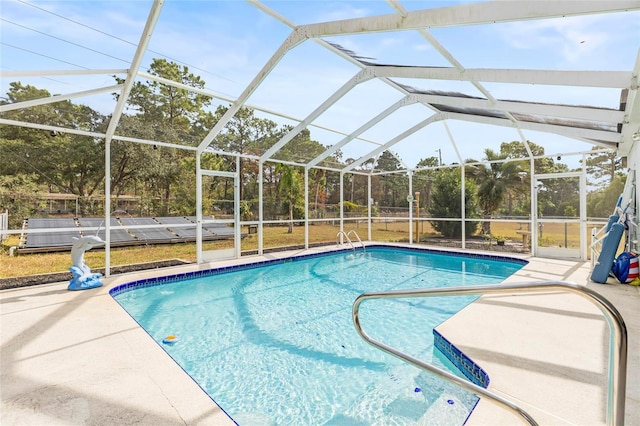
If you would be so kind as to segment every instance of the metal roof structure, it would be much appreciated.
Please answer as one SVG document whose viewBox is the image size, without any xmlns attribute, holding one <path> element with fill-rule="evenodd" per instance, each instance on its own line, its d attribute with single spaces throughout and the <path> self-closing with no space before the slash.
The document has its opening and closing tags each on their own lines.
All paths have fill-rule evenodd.
<svg viewBox="0 0 640 426">
<path fill-rule="evenodd" d="M 111 92 L 119 93 L 117 102 L 111 100 L 111 120 L 105 134 L 41 124 L 0 119 L 0 124 L 28 126 L 118 140 L 180 147 L 201 153 L 211 149 L 209 145 L 242 106 L 249 106 L 294 127 L 280 140 L 253 157 L 262 161 L 279 160 L 277 152 L 305 128 L 313 130 L 312 136 L 328 148 L 326 152 L 314 158 L 297 158 L 292 163 L 352 172 L 385 150 L 392 150 L 408 169 L 416 167 L 409 158 L 422 155 L 420 149 L 431 155 L 437 148 L 450 164 L 464 161 L 470 145 L 478 144 L 457 135 L 453 123 L 473 123 L 475 129 L 508 128 L 511 139 L 545 145 L 543 134 L 558 137 L 546 148 L 549 155 L 561 154 L 571 140 L 580 143 L 575 151 L 587 151 L 593 146 L 617 150 L 620 156 L 627 156 L 640 130 L 640 98 L 637 94 L 640 66 L 639 45 L 619 44 L 611 59 L 611 69 L 537 69 L 518 66 L 519 56 L 507 46 L 482 45 L 491 59 L 490 51 L 503 49 L 498 65 L 472 67 L 463 60 L 470 54 L 453 41 L 450 50 L 447 42 L 457 31 L 482 37 L 488 27 L 515 32 L 534 21 L 540 25 L 574 27 L 580 38 L 602 24 L 616 25 L 598 30 L 611 35 L 621 33 L 640 41 L 640 0 L 535 2 L 483 2 L 430 7 L 432 2 L 411 2 L 406 6 L 395 0 L 375 4 L 368 13 L 373 13 L 384 5 L 390 13 L 298 25 L 285 12 L 296 15 L 297 9 L 283 2 L 270 3 L 251 0 L 240 5 L 224 5 L 241 15 L 247 26 L 259 26 L 267 14 L 270 26 L 279 25 L 282 42 L 272 41 L 273 51 L 262 63 L 253 60 L 246 68 L 254 71 L 252 78 L 244 82 L 240 94 L 229 96 L 224 79 L 218 78 L 214 89 L 198 89 L 152 75 L 143 69 L 151 56 L 162 56 L 153 40 L 177 36 L 180 43 L 191 43 L 186 32 L 183 39 L 170 24 L 178 3 L 159 1 L 150 3 L 144 28 L 138 27 L 139 39 L 127 65 L 113 68 L 117 56 L 108 44 L 90 42 L 97 37 L 78 34 L 76 39 L 56 35 L 56 26 L 41 29 L 30 26 L 37 20 L 28 14 L 59 17 L 78 25 L 83 23 L 66 17 L 78 14 L 70 5 L 68 10 L 49 9 L 23 2 L 3 8 L 3 88 L 11 81 L 35 80 L 36 87 L 52 86 L 51 92 L 56 94 L 61 80 L 75 89 L 48 98 L 2 105 L 1 112 L 69 99 L 99 103 Z M 132 137 L 120 124 L 133 83 L 143 80 L 154 81 L 209 96 L 220 103 L 230 103 L 230 108 L 203 140 L 146 140 Z M 277 109 L 278 104 L 300 105 L 300 95 L 283 85 L 280 67 L 301 67 L 293 73 L 308 83 L 306 57 L 296 53 L 303 47 L 332 57 L 326 69 L 318 68 L 315 72 L 330 73 L 338 61 L 342 66 L 327 86 L 308 96 L 305 108 L 295 108 L 304 114 L 292 114 L 290 108 Z M 97 61 L 92 57 L 84 66 L 68 49 L 52 48 L 46 56 L 81 69 L 16 69 L 24 60 L 13 62 L 16 52 L 43 55 L 20 45 L 26 30 L 44 40 L 43 45 L 56 41 L 101 54 Z M 428 53 L 423 60 L 416 51 L 403 55 L 402 62 L 371 57 L 381 41 L 374 36 L 410 33 Z M 265 99 L 261 91 L 273 92 L 273 85 L 283 87 L 273 105 L 255 104 L 249 101 Z M 351 158 L 348 165 L 330 163 L 327 158 L 340 149 Z M 111 32 L 87 25 L 90 33 L 101 32 L 110 36 L 115 45 L 126 41 L 116 35 L 115 20 Z M 220 2 L 198 2 L 194 7 L 208 13 Z M 594 103 L 576 104 L 570 94 L 578 92 Z M 104 84 L 106 76 L 124 76 L 124 84 Z M 571 47 L 578 48 L 598 41 L 586 39 Z M 216 49 L 202 40 L 203 53 Z M 477 41 L 467 40 L 472 49 L 478 47 Z M 593 18 L 587 25 L 576 19 Z M 346 128 L 340 114 L 351 122 Z M 428 132 L 437 127 L 435 137 Z M 602 64 L 594 57 L 592 63 Z"/>
<path fill-rule="evenodd" d="M 529 217 L 522 220 L 529 228 L 514 232 L 531 241 L 532 254 L 587 259 L 586 157 L 594 148 L 616 152 L 634 172 L 640 165 L 640 0 L 475 1 L 284 1 L 270 0 L 224 1 L 147 0 L 129 1 L 62 1 L 4 0 L 2 4 L 0 92 L 7 93 L 15 81 L 48 91 L 52 96 L 16 102 L 0 101 L 0 126 L 18 126 L 104 139 L 104 158 L 88 159 L 105 163 L 104 194 L 111 194 L 111 144 L 115 141 L 180 149 L 192 152 L 195 159 L 195 217 L 157 217 L 152 221 L 128 221 L 147 239 L 146 229 L 170 232 L 197 245 L 197 264 L 222 258 L 202 249 L 204 239 L 234 238 L 233 248 L 219 250 L 221 256 L 241 257 L 241 225 L 258 224 L 257 254 L 263 254 L 263 223 L 286 221 L 264 219 L 262 186 L 265 163 L 283 163 L 305 168 L 304 247 L 309 248 L 309 169 L 316 168 L 340 173 L 338 237 L 351 242 L 345 228 L 344 173 L 367 175 L 367 213 L 351 221 L 367 220 L 368 240 L 372 241 L 372 175 L 398 173 L 408 177 L 406 226 L 409 244 L 414 244 L 413 224 L 420 244 L 419 223 L 433 219 L 460 222 L 461 247 L 465 250 L 466 224 L 476 221 L 465 212 L 465 163 L 482 161 L 483 148 L 499 151 L 502 142 L 519 141 L 529 161 Z M 210 98 L 209 113 L 222 106 L 228 107 L 203 138 L 177 132 L 130 128 L 127 118 L 137 112 L 130 102 L 136 84 L 154 84 Z M 536 179 L 575 179 L 579 187 L 579 210 L 565 223 L 579 226 L 579 249 L 540 246 L 541 226 L 553 220 L 538 218 Z M 413 217 L 413 174 L 424 160 L 438 153 L 438 167 L 458 167 L 461 178 L 460 217 Z M 287 128 L 281 137 L 268 140 L 253 152 L 229 151 L 213 145 L 245 106 Z M 109 118 L 105 130 L 48 122 L 28 114 L 29 108 L 70 100 L 89 106 Z M 214 223 L 203 218 L 203 177 L 233 179 L 233 217 Z M 104 206 L 105 219 L 78 218 L 81 227 L 94 228 L 105 241 L 105 275 L 110 276 L 110 245 L 141 243 L 112 216 L 111 198 L 107 195 Z M 244 221 L 240 217 L 241 157 L 258 163 L 258 220 Z M 581 171 L 536 175 L 532 143 L 544 147 L 544 157 L 573 157 L 582 162 Z M 155 75 L 150 68 L 156 58 L 178 63 L 208 80 L 199 87 Z M 66 244 L 75 231 L 68 219 L 55 237 L 41 231 L 51 223 L 31 221 L 36 237 L 26 243 L 44 246 Z M 293 156 L 282 154 L 305 129 L 326 149 L 320 154 L 298 150 Z M 234 157 L 234 171 L 206 170 L 200 162 L 205 152 Z M 403 167 L 397 170 L 375 170 L 377 159 L 389 152 Z M 635 211 L 640 193 L 636 173 L 629 173 L 628 207 L 635 196 Z M 7 118 L 16 110 L 26 111 L 21 120 Z M 440 204 L 456 204 L 449 198 Z M 509 219 L 514 226 L 521 220 Z"/>
</svg>

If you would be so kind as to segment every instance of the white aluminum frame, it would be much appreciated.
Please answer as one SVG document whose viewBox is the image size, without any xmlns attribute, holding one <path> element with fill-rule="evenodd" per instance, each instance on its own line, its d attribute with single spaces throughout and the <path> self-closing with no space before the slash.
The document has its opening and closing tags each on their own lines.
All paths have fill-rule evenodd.
<svg viewBox="0 0 640 426">
<path fill-rule="evenodd" d="M 537 183 L 542 180 L 548 179 L 579 178 L 579 201 L 580 207 L 578 223 L 579 223 L 580 240 L 579 259 L 583 261 L 587 259 L 587 238 L 586 185 L 586 165 L 580 172 L 550 173 L 552 174 L 533 174 L 531 180 L 532 184 L 532 211 L 536 210 L 534 215 L 532 215 L 531 236 L 531 243 L 534 256 L 540 256 L 539 236 L 538 227 L 540 223 L 551 222 L 575 223 L 575 220 L 540 219 L 537 210 L 538 197 L 537 194 Z"/>
<path fill-rule="evenodd" d="M 582 71 L 495 69 L 467 69 L 428 31 L 432 28 L 450 27 L 640 10 L 640 0 L 616 0 L 581 2 L 561 1 L 550 4 L 538 2 L 484 2 L 413 11 L 406 10 L 398 0 L 387 0 L 397 13 L 298 26 L 257 0 L 248 0 L 251 4 L 291 28 L 290 34 L 236 99 L 141 72 L 140 67 L 159 17 L 164 1 L 154 0 L 130 66 L 125 69 L 0 71 L 0 77 L 99 75 L 125 74 L 125 83 L 0 106 L 0 112 L 7 111 L 119 90 L 119 96 L 106 132 L 102 133 L 2 119 L 0 124 L 35 128 L 105 139 L 105 164 L 110 165 L 110 146 L 112 140 L 156 145 L 195 151 L 197 175 L 197 216 L 202 219 L 201 178 L 206 171 L 200 170 L 200 155 L 206 151 L 235 156 L 237 164 L 243 158 L 257 160 L 259 167 L 259 186 L 258 253 L 263 254 L 263 166 L 266 161 L 305 167 L 305 246 L 309 247 L 308 172 L 312 167 L 341 173 L 340 200 L 344 200 L 344 173 L 367 174 L 369 199 L 368 236 L 371 240 L 371 176 L 387 173 L 371 170 L 357 170 L 360 166 L 429 124 L 442 121 L 458 161 L 463 162 L 459 148 L 447 125 L 447 120 L 460 120 L 491 125 L 512 127 L 517 131 L 529 155 L 532 199 L 534 195 L 534 159 L 523 131 L 528 130 L 554 133 L 618 151 L 619 155 L 634 155 L 631 162 L 635 168 L 639 149 L 633 150 L 634 142 L 640 139 L 640 98 L 638 94 L 640 67 L 640 49 L 632 71 Z M 117 126 L 136 78 L 150 80 L 231 102 L 230 108 L 195 148 L 167 141 L 144 140 L 116 134 Z M 248 104 L 248 99 L 290 51 L 307 40 L 315 42 L 361 69 L 305 118 L 297 118 Z M 321 38 L 327 36 L 376 33 L 384 31 L 416 31 L 452 66 L 443 68 L 425 67 L 366 66 Z M 496 100 L 484 86 L 483 82 L 517 83 L 625 89 L 626 94 L 625 110 Z M 245 105 L 281 117 L 298 121 L 298 125 L 261 155 L 216 152 L 209 145 L 239 109 Z M 400 93 L 402 98 L 352 132 L 343 132 L 315 122 L 318 117 L 356 86 L 371 79 L 379 79 Z M 342 134 L 344 138 L 311 161 L 304 163 L 277 160 L 273 157 L 302 130 L 311 126 Z M 480 99 L 411 93 L 389 78 L 416 78 L 467 81 L 477 88 L 487 99 Z M 362 135 L 393 113 L 416 103 L 424 106 L 429 117 L 385 143 L 364 139 Z M 341 168 L 321 166 L 321 162 L 357 138 L 378 146 L 354 162 Z M 621 124 L 618 132 L 518 120 L 512 113 L 606 123 L 612 128 Z M 441 111 L 433 105 L 501 111 L 506 118 Z M 110 197 L 105 197 L 106 253 L 106 275 L 110 275 Z M 105 167 L 105 193 L 110 194 L 110 169 Z M 239 239 L 240 225 L 239 209 L 236 205 L 236 227 Z M 341 231 L 344 226 L 344 210 L 341 205 L 340 214 Z M 201 262 L 201 223 L 199 223 L 200 235 L 198 262 Z M 417 169 L 407 169 L 398 172 L 412 175 Z M 236 256 L 240 256 L 240 241 L 236 245 Z M 532 201 L 531 220 L 536 217 Z M 587 197 L 581 184 L 581 199 Z M 462 243 L 465 248 L 464 225 Z M 464 167 L 462 171 L 464 198 Z M 569 154 L 559 152 L 550 156 Z M 463 209 L 462 224 L 466 220 Z M 581 210 L 581 218 L 587 214 Z"/>
</svg>

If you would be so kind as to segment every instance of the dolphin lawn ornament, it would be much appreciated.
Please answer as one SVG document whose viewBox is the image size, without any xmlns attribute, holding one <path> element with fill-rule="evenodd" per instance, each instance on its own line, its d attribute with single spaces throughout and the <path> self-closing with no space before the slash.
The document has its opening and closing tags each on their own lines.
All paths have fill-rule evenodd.
<svg viewBox="0 0 640 426">
<path fill-rule="evenodd" d="M 86 236 L 79 238 L 72 238 L 74 240 L 71 251 L 71 256 L 73 265 L 69 268 L 73 276 L 67 290 L 83 290 L 102 286 L 100 279 L 103 276 L 99 273 L 92 273 L 90 269 L 84 262 L 84 252 L 96 246 L 106 243 L 97 236 Z"/>
</svg>

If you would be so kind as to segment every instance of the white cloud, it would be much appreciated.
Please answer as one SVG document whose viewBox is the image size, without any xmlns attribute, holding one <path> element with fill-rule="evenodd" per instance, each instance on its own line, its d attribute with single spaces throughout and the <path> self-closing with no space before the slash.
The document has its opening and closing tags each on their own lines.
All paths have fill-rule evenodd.
<svg viewBox="0 0 640 426">
<path fill-rule="evenodd" d="M 633 12 L 622 14 L 593 15 L 518 22 L 496 26 L 497 32 L 506 45 L 515 49 L 547 52 L 546 61 L 555 61 L 557 66 L 576 66 L 586 68 L 592 68 L 594 63 L 599 63 L 598 55 L 609 49 L 615 49 L 620 40 L 627 36 L 637 49 L 640 27 L 637 13 Z"/>
<path fill-rule="evenodd" d="M 312 22 L 324 22 L 357 18 L 367 16 L 371 14 L 371 11 L 367 8 L 354 6 L 344 2 L 327 2 L 325 10 L 323 13 L 318 14 Z"/>
<path fill-rule="evenodd" d="M 393 48 L 402 44 L 402 39 L 398 37 L 384 37 L 380 42 L 380 47 L 384 49 Z"/>
<path fill-rule="evenodd" d="M 416 51 L 422 52 L 432 50 L 433 48 L 430 44 L 426 43 L 420 43 L 422 44 L 417 44 L 413 46 L 413 49 Z"/>
</svg>

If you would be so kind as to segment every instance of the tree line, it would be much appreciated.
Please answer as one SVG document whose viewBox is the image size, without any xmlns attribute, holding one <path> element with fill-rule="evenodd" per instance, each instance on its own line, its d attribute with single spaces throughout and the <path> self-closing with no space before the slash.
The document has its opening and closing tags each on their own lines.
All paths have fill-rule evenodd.
<svg viewBox="0 0 640 426">
<path fill-rule="evenodd" d="M 105 215 L 103 203 L 98 200 L 105 195 L 105 142 L 103 138 L 17 126 L 2 125 L 0 136 L 0 210 L 9 210 L 12 227 L 18 227 L 23 217 L 39 216 L 38 193 L 61 193 L 78 195 L 80 216 Z M 146 216 L 195 215 L 195 151 L 155 144 L 113 140 L 110 149 L 111 196 L 133 195 L 140 201 L 132 213 Z M 154 81 L 136 81 L 115 134 L 147 141 L 158 141 L 195 148 L 227 111 L 227 105 L 212 106 L 208 96 Z M 293 164 L 304 164 L 328 149 L 313 138 L 306 128 L 274 155 L 275 161 L 264 162 L 262 173 L 264 220 L 283 218 L 299 219 L 304 217 L 304 192 L 308 193 L 310 215 L 315 218 L 337 217 L 340 207 L 340 173 L 324 168 L 309 169 L 308 187 L 304 189 L 304 168 Z M 490 217 L 494 215 L 526 216 L 530 214 L 529 162 L 520 159 L 528 154 L 520 141 L 502 142 L 499 153 L 486 148 L 482 162 L 472 159 L 465 160 L 465 211 L 468 218 Z M 201 155 L 202 169 L 239 172 L 242 220 L 257 220 L 260 183 L 259 156 L 294 128 L 260 117 L 252 108 L 242 107 L 211 144 L 212 152 Z M 408 209 L 409 177 L 392 151 L 386 151 L 344 176 L 344 212 L 357 216 L 366 211 L 369 202 L 367 176 L 357 173 L 370 171 L 399 172 L 371 176 L 371 189 L 375 213 L 384 216 Z M 459 164 L 441 168 L 437 157 L 427 157 L 420 160 L 411 177 L 413 191 L 421 191 L 420 208 L 430 217 L 461 217 L 461 176 Z M 3 118 L 104 134 L 111 118 L 85 105 L 66 100 L 2 113 Z M 589 176 L 602 185 L 590 195 L 589 216 L 606 217 L 610 211 L 623 185 L 618 158 L 613 154 L 593 154 L 587 161 Z M 541 214 L 552 216 L 575 216 L 578 208 L 578 186 L 568 178 L 546 183 L 539 190 Z M 233 213 L 233 183 L 224 178 L 210 178 L 203 184 L 203 213 L 220 215 Z M 154 59 L 148 73 L 200 89 L 205 88 L 205 82 L 186 67 L 161 59 Z M 47 90 L 13 81 L 2 103 L 15 103 L 52 96 Z M 568 172 L 567 166 L 550 158 L 535 159 L 535 173 Z M 321 162 L 319 166 L 343 166 L 353 162 L 338 151 Z M 442 234 L 460 234 L 459 222 L 433 222 Z M 534 156 L 545 155 L 542 146 L 529 142 Z M 248 155 L 237 163 L 235 157 L 224 153 Z M 484 232 L 490 232 L 490 223 L 483 222 Z M 477 225 L 470 221 L 469 236 Z"/>
</svg>

